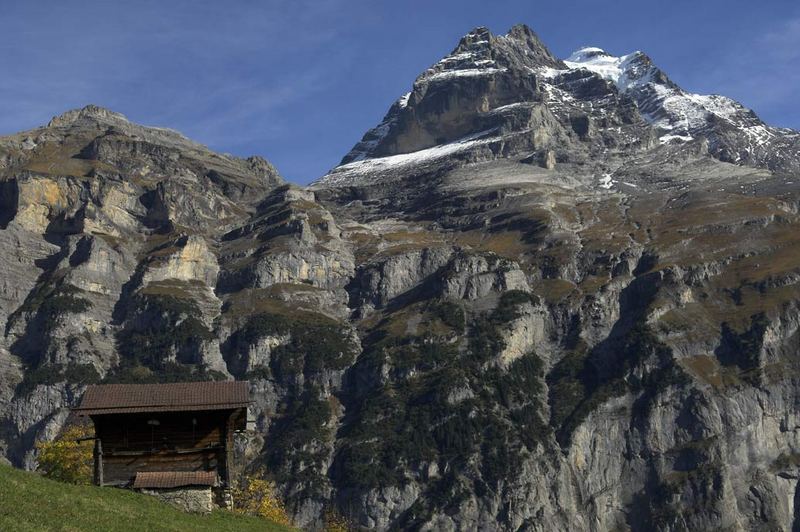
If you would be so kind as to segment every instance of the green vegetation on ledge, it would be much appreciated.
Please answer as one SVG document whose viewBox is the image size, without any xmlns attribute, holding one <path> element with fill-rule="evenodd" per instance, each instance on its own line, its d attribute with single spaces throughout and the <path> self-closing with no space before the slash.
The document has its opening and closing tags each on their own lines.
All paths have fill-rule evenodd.
<svg viewBox="0 0 800 532">
<path fill-rule="evenodd" d="M 27 395 L 33 391 L 37 385 L 51 385 L 63 382 L 71 383 L 90 384 L 95 384 L 100 381 L 100 377 L 96 369 L 90 364 L 82 364 L 70 363 L 66 365 L 56 364 L 44 364 L 31 369 L 25 373 L 23 379 L 17 386 L 16 393 L 20 395 Z"/>
<path fill-rule="evenodd" d="M 224 375 L 204 367 L 197 362 L 197 353 L 202 351 L 203 344 L 213 338 L 213 334 L 202 321 L 201 312 L 195 300 L 160 294 L 139 294 L 133 299 L 138 316 L 129 327 L 118 333 L 117 340 L 119 351 L 123 355 L 120 365 L 105 381 L 110 382 L 173 382 L 224 379 Z"/>
<path fill-rule="evenodd" d="M 452 328 L 460 328 L 467 321 L 468 338 L 461 345 L 430 336 L 390 336 L 386 329 L 366 340 L 365 351 L 358 363 L 358 372 L 385 376 L 387 367 L 389 381 L 368 391 L 355 404 L 347 405 L 354 418 L 341 430 L 344 442 L 334 461 L 333 480 L 341 487 L 364 489 L 402 485 L 409 481 L 408 472 L 425 475 L 427 471 L 460 472 L 445 474 L 431 486 L 430 505 L 412 508 L 401 527 L 411 528 L 424 521 L 435 508 L 456 508 L 471 489 L 480 494 L 497 490 L 503 481 L 512 477 L 521 470 L 524 457 L 546 446 L 551 431 L 542 417 L 545 402 L 543 365 L 536 353 L 528 353 L 506 367 L 499 365 L 498 354 L 504 349 L 503 328 L 519 316 L 521 305 L 533 301 L 526 292 L 512 291 L 503 295 L 493 312 L 467 320 L 460 309 L 451 306 L 444 312 Z"/>
</svg>

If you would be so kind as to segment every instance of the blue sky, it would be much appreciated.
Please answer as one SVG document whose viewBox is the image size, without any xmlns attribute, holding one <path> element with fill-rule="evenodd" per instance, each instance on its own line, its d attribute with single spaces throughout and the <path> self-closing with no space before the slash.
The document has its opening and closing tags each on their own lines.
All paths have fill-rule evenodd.
<svg viewBox="0 0 800 532">
<path fill-rule="evenodd" d="M 174 128 L 215 150 L 243 156 L 255 154 L 266 156 L 291 182 L 308 183 L 334 166 L 367 129 L 378 123 L 393 100 L 408 90 L 417 74 L 448 53 L 471 27 L 483 25 L 500 34 L 521 21 L 532 27 L 557 56 L 564 57 L 583 45 L 597 45 L 616 55 L 642 49 L 679 84 L 692 92 L 726 94 L 755 110 L 767 123 L 800 129 L 800 4 L 795 0 L 709 0 L 527 1 L 505 0 L 483 1 L 280 0 L 208 2 L 201 0 L 140 1 L 0 1 L 0 135 L 43 125 L 55 114 L 91 103 L 111 108 L 140 123 Z"/>
</svg>

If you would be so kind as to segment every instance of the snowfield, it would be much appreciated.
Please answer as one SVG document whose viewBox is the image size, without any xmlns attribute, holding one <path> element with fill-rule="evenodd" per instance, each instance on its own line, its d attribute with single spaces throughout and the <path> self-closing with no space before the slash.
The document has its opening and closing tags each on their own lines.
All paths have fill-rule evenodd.
<svg viewBox="0 0 800 532">
<path fill-rule="evenodd" d="M 499 140 L 497 136 L 489 136 L 495 130 L 487 130 L 452 142 L 409 153 L 354 161 L 337 167 L 317 182 L 327 186 L 340 187 L 367 183 L 371 180 L 379 177 L 390 171 L 397 171 L 407 167 L 415 166 L 433 162 L 451 155 Z"/>
</svg>

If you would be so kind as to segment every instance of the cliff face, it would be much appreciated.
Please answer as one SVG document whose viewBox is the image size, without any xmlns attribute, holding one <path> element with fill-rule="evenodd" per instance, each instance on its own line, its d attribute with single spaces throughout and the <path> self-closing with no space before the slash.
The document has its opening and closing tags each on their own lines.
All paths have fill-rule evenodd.
<svg viewBox="0 0 800 532">
<path fill-rule="evenodd" d="M 466 35 L 452 53 L 428 70 L 336 168 L 306 190 L 285 183 L 267 161 L 219 156 L 171 131 L 138 126 L 109 111 L 92 106 L 57 117 L 46 127 L 0 139 L 0 229 L 2 277 L 0 281 L 0 452 L 17 467 L 35 465 L 34 441 L 55 436 L 88 382 L 147 382 L 192 379 L 247 378 L 252 382 L 257 431 L 241 450 L 250 469 L 265 468 L 276 478 L 300 526 L 317 526 L 331 507 L 366 528 L 586 530 L 791 529 L 800 525 L 798 383 L 800 185 L 797 132 L 769 127 L 733 100 L 688 94 L 641 53 L 615 58 L 598 49 L 583 49 L 564 61 L 555 58 L 529 29 L 521 26 L 500 37 L 480 28 Z"/>
</svg>

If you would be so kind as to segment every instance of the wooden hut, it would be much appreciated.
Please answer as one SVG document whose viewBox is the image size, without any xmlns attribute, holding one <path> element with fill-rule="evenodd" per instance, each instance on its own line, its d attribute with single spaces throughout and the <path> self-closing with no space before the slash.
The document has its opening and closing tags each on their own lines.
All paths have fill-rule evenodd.
<svg viewBox="0 0 800 532">
<path fill-rule="evenodd" d="M 246 381 L 221 381 L 166 384 L 114 384 L 89 386 L 80 404 L 73 412 L 92 419 L 95 429 L 94 462 L 94 483 L 100 486 L 114 486 L 156 491 L 198 487 L 210 493 L 213 487 L 217 493 L 230 489 L 232 482 L 234 432 L 246 430 L 249 387 Z"/>
</svg>

